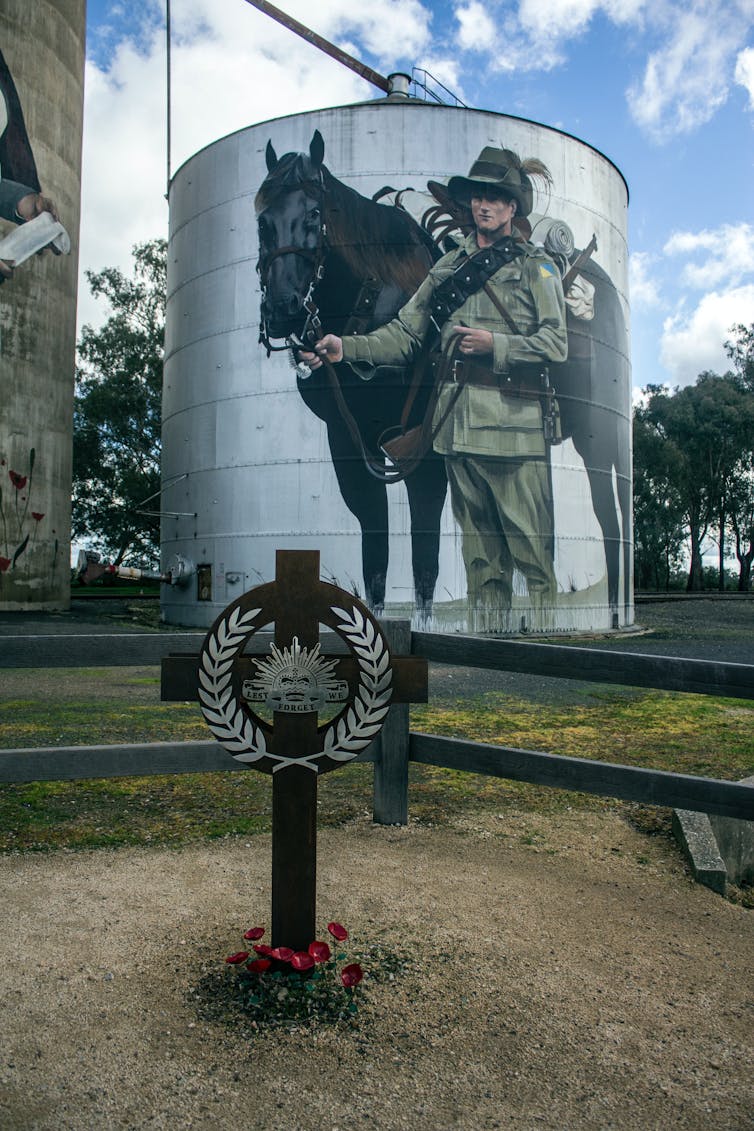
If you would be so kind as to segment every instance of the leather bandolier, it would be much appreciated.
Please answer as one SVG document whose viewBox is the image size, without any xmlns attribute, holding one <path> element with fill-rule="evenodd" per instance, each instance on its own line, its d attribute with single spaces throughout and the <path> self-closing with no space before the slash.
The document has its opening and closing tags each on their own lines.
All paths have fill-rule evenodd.
<svg viewBox="0 0 754 1131">
<path fill-rule="evenodd" d="M 491 278 L 502 268 L 523 254 L 524 248 L 515 238 L 509 237 L 503 242 L 480 250 L 472 256 L 464 257 L 450 276 L 435 287 L 430 318 L 432 328 L 416 363 L 400 426 L 388 430 L 381 438 L 381 448 L 397 467 L 413 469 L 429 448 L 466 384 L 498 389 L 506 395 L 535 398 L 541 402 L 544 437 L 548 444 L 560 443 L 559 411 L 554 391 L 550 385 L 547 363 L 518 364 L 504 374 L 496 373 L 487 365 L 457 357 L 457 337 L 451 337 L 443 351 L 432 349 L 433 340 L 466 300 L 483 289 L 513 334 L 521 333 L 501 301 L 489 285 Z M 422 424 L 408 429 L 408 420 L 418 389 L 426 383 L 425 374 L 428 365 L 432 373 L 432 391 Z M 440 420 L 431 428 L 431 423 L 440 386 L 446 382 L 457 384 L 457 390 L 446 407 Z"/>
</svg>

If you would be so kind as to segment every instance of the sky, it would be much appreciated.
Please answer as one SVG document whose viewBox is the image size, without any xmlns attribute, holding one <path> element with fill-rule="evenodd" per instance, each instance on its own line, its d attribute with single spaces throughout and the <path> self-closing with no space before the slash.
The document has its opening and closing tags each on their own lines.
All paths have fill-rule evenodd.
<svg viewBox="0 0 754 1131">
<path fill-rule="evenodd" d="M 561 129 L 600 150 L 619 168 L 629 185 L 629 234 L 633 380 L 637 390 L 649 384 L 688 385 L 705 369 L 723 373 L 729 364 L 723 347 L 736 323 L 754 323 L 754 0 L 369 0 L 278 0 L 278 6 L 382 74 L 424 67 L 470 107 L 511 114 Z M 168 233 L 165 0 L 88 0 L 79 311 L 79 323 L 98 323 L 106 312 L 90 296 L 83 272 L 116 265 L 130 272 L 132 245 Z M 282 115 L 383 97 L 379 90 L 241 0 L 172 0 L 171 172 L 194 152 L 231 131 Z"/>
</svg>

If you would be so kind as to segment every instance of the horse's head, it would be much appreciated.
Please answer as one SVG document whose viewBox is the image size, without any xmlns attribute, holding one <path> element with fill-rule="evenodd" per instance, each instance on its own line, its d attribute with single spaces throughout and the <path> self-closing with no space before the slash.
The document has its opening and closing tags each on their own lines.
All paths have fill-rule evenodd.
<svg viewBox="0 0 754 1131">
<path fill-rule="evenodd" d="M 324 176 L 323 168 L 324 142 L 318 130 L 314 132 L 308 154 L 290 152 L 279 159 L 270 141 L 267 146 L 266 157 L 268 173 L 255 199 L 258 224 L 260 254 L 258 268 L 263 289 L 261 313 L 263 326 L 269 338 L 283 338 L 294 332 L 300 333 L 306 316 L 304 305 L 323 259 L 325 230 L 322 216 Z"/>
</svg>

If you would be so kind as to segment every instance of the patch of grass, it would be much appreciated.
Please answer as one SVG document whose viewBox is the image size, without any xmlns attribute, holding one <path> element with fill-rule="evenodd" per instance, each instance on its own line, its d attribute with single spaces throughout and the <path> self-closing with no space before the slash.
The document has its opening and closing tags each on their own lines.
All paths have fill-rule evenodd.
<svg viewBox="0 0 754 1131">
<path fill-rule="evenodd" d="M 735 780 L 754 772 L 754 705 L 726 699 L 652 691 L 631 695 L 601 690 L 588 701 L 562 706 L 553 703 L 546 708 L 499 692 L 491 692 L 474 700 L 456 701 L 443 706 L 423 705 L 412 710 L 412 729 L 495 744 L 684 773 Z"/>
<path fill-rule="evenodd" d="M 134 844 L 174 844 L 235 834 L 249 835 L 269 830 L 271 819 L 271 792 L 267 780 L 257 774 L 220 774 L 178 775 L 71 782 L 38 782 L 4 787 L 0 792 L 0 850 L 43 850 L 60 847 L 85 848 Z"/>
<path fill-rule="evenodd" d="M 90 745 L 171 740 L 178 741 L 207 739 L 208 731 L 197 706 L 183 703 L 147 704 L 122 700 L 87 701 L 82 695 L 81 699 L 58 703 L 36 701 L 28 699 L 10 700 L 0 704 L 0 741 L 4 748 L 36 746 Z"/>
<path fill-rule="evenodd" d="M 728 899 L 732 902 L 736 903 L 745 908 L 754 910 L 754 885 L 747 884 L 742 886 L 728 885 L 726 893 Z"/>
<path fill-rule="evenodd" d="M 455 699 L 411 708 L 411 729 L 516 747 L 734 780 L 754 772 L 754 702 L 596 686 L 575 703 L 542 705 L 496 691 L 468 700 Z M 204 839 L 269 832 L 271 825 L 271 779 L 257 772 L 227 772 L 70 782 L 45 782 L 0 786 L 0 852 L 147 844 L 178 844 Z M 3 672 L 6 698 L 0 701 L 0 748 L 207 739 L 208 732 L 196 704 L 160 703 L 157 668 L 105 669 L 16 670 Z M 411 820 L 424 824 L 446 824 L 470 808 L 503 810 L 508 806 L 545 814 L 569 809 L 619 809 L 634 826 L 647 833 L 667 833 L 670 824 L 667 810 L 413 763 L 409 772 Z M 319 785 L 318 824 L 325 828 L 372 817 L 372 767 L 353 763 L 323 777 Z"/>
</svg>

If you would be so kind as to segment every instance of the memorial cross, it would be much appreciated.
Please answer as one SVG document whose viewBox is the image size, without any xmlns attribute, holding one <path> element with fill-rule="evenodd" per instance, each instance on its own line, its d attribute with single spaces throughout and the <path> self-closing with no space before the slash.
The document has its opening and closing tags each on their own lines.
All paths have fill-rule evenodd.
<svg viewBox="0 0 754 1131">
<path fill-rule="evenodd" d="M 391 655 L 382 628 L 366 607 L 351 594 L 319 579 L 319 551 L 277 551 L 275 581 L 255 587 L 227 607 L 208 632 L 198 658 L 172 655 L 163 661 L 162 699 L 199 698 L 210 731 L 239 762 L 273 776 L 272 847 L 272 945 L 304 950 L 315 937 L 316 897 L 316 813 L 318 776 L 356 757 L 376 739 L 392 703 L 427 700 L 427 663 L 418 657 Z M 271 655 L 260 657 L 243 652 L 252 634 L 275 622 Z M 334 630 L 349 647 L 350 656 L 320 654 L 320 624 Z M 334 717 L 320 724 L 317 713 L 329 702 L 341 705 Z M 272 723 L 258 715 L 251 704 L 263 701 L 272 712 Z"/>
</svg>

